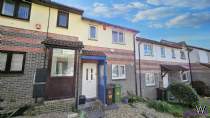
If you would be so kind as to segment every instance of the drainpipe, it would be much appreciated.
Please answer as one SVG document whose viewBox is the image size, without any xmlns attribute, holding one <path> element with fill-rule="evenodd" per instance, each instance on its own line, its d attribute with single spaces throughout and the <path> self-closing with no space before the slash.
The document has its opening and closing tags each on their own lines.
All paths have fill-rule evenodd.
<svg viewBox="0 0 210 118">
<path fill-rule="evenodd" d="M 76 97 L 75 104 L 76 102 L 75 107 L 77 109 L 78 109 L 79 101 L 79 92 L 78 88 L 79 90 L 79 85 L 80 71 L 81 59 L 80 61 L 81 57 L 80 59 L 81 50 L 76 51 L 77 54 L 75 55 L 77 55 L 76 60 L 77 60 L 76 63 L 77 61 L 76 68 L 76 88 L 75 86 L 76 90 Z"/>
<path fill-rule="evenodd" d="M 192 70 L 191 62 L 190 55 L 190 50 L 191 49 L 187 48 L 188 54 L 188 59 L 190 71 L 191 83 L 190 82 L 191 86 L 193 81 Z"/>
<path fill-rule="evenodd" d="M 140 84 L 139 82 L 140 86 L 140 95 L 142 98 L 142 87 L 141 83 L 142 85 L 141 72 L 141 63 L 140 65 L 141 61 L 141 54 L 140 50 L 141 52 L 140 47 L 140 42 L 138 42 L 138 50 L 139 54 L 138 52 L 139 56 L 139 61 L 138 59 L 139 63 L 139 80 Z"/>
<path fill-rule="evenodd" d="M 135 77 L 135 88 L 136 96 L 138 96 L 138 91 L 137 82 L 137 78 L 136 65 L 136 35 L 133 36 L 134 42 L 133 46 L 134 44 L 134 63 L 135 75 L 134 73 Z"/>
<path fill-rule="evenodd" d="M 50 7 L 49 8 L 48 20 L 47 29 L 47 30 L 46 34 L 47 32 L 46 36 L 46 40 L 48 38 L 49 32 L 49 25 L 51 12 Z M 44 61 L 44 65 L 43 65 L 45 69 L 46 65 L 46 61 L 47 53 L 47 48 L 45 46 L 44 52 L 45 50 Z"/>
</svg>

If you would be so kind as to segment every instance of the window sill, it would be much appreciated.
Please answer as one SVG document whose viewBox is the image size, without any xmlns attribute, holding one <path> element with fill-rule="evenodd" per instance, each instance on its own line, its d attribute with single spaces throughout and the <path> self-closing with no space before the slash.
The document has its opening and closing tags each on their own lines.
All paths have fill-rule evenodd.
<svg viewBox="0 0 210 118">
<path fill-rule="evenodd" d="M 188 82 L 188 80 L 180 80 L 183 82 Z"/>
<path fill-rule="evenodd" d="M 5 17 L 18 20 L 29 22 L 30 21 L 30 17 L 27 19 L 26 19 L 15 17 L 2 14 L 0 14 L 2 17 Z"/>
<path fill-rule="evenodd" d="M 154 87 L 156 85 L 154 84 L 147 84 L 146 87 Z"/>
<path fill-rule="evenodd" d="M 87 40 L 94 41 L 98 41 L 98 40 L 94 38 L 90 38 Z"/>
<path fill-rule="evenodd" d="M 112 80 L 126 80 L 126 78 L 124 77 L 120 77 L 122 78 L 112 78 Z"/>
<path fill-rule="evenodd" d="M 154 55 L 153 55 L 145 55 L 143 56 L 154 57 Z"/>
<path fill-rule="evenodd" d="M 112 42 L 112 44 L 125 45 L 126 45 L 126 43 L 122 43 Z"/>
<path fill-rule="evenodd" d="M 10 75 L 16 74 L 21 75 L 25 73 L 21 71 L 22 72 L 13 72 L 15 71 L 11 72 L 5 72 L 1 71 L 0 74 L 4 74 L 7 75 L 12 74 Z"/>
<path fill-rule="evenodd" d="M 58 26 L 57 24 L 57 28 L 68 29 L 68 25 L 67 27 L 63 26 Z"/>
</svg>

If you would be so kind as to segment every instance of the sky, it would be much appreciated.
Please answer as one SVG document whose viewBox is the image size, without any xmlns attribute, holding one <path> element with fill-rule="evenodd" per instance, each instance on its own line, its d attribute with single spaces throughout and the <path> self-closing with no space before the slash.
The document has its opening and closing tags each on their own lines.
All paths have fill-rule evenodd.
<svg viewBox="0 0 210 118">
<path fill-rule="evenodd" d="M 138 30 L 139 32 L 138 36 L 158 41 L 162 39 L 177 42 L 184 41 L 188 44 L 205 48 L 210 49 L 210 0 L 54 0 L 54 1 L 67 5 L 82 9 L 84 10 L 84 16 L 91 18 L 126 27 Z"/>
</svg>

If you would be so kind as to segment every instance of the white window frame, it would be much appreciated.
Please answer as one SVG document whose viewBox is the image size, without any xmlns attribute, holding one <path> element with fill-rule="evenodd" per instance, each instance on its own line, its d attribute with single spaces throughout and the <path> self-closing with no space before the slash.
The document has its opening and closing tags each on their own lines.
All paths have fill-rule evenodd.
<svg viewBox="0 0 210 118">
<path fill-rule="evenodd" d="M 153 56 L 153 52 L 154 54 L 153 49 L 153 45 L 151 44 L 144 44 L 143 47 L 144 45 L 143 49 L 144 47 L 144 56 Z M 147 48 L 146 49 L 150 49 L 147 47 L 151 47 L 151 51 L 147 51 L 145 50 L 145 45 Z M 150 52 L 152 53 L 147 53 Z"/>
<path fill-rule="evenodd" d="M 172 59 L 176 59 L 176 50 L 175 49 L 171 49 Z"/>
<path fill-rule="evenodd" d="M 112 79 L 115 80 L 122 79 L 126 79 L 126 65 L 118 64 L 112 64 Z M 120 76 L 120 73 L 118 77 L 113 77 L 113 72 L 114 66 L 118 66 L 118 72 L 120 72 L 119 69 L 119 67 L 123 66 L 124 68 L 124 75 Z"/>
<path fill-rule="evenodd" d="M 149 87 L 150 86 L 155 86 L 156 85 L 155 74 L 155 73 L 148 72 L 146 73 L 145 74 L 145 85 Z M 147 77 L 148 75 L 150 79 L 154 79 L 154 83 L 147 83 L 148 81 L 147 82 Z"/>
<path fill-rule="evenodd" d="M 166 58 L 166 51 L 165 47 L 160 47 L 161 52 L 161 56 L 162 58 Z M 164 52 L 161 51 L 164 50 Z"/>
<path fill-rule="evenodd" d="M 180 53 L 180 59 L 186 60 L 186 56 L 185 52 L 181 50 Z M 182 52 L 184 55 L 184 57 L 182 57 Z"/>
<path fill-rule="evenodd" d="M 188 72 L 181 72 L 180 76 L 181 74 L 181 80 L 182 82 L 186 82 L 189 81 L 189 77 Z M 186 80 L 183 80 L 184 73 L 186 76 Z"/>
<path fill-rule="evenodd" d="M 93 40 L 97 41 L 97 37 L 98 29 L 96 25 L 89 25 L 89 33 L 88 31 L 89 35 L 89 40 Z M 91 27 L 95 27 L 96 31 L 95 37 L 91 37 Z"/>
<path fill-rule="evenodd" d="M 125 44 L 125 33 L 121 31 L 117 31 L 113 30 L 112 33 L 112 43 L 115 44 Z M 117 41 L 114 41 L 113 38 L 113 32 L 116 32 L 117 34 Z M 120 33 L 124 34 L 123 35 L 123 42 L 120 42 L 120 37 L 119 39 L 120 35 L 119 37 Z"/>
</svg>

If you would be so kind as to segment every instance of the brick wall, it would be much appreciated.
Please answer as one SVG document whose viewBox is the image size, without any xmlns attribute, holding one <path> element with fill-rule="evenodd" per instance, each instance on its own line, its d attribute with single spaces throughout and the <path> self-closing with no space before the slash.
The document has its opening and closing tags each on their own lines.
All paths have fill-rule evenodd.
<svg viewBox="0 0 210 118">
<path fill-rule="evenodd" d="M 45 53 L 44 49 L 45 47 L 40 43 L 46 39 L 47 33 L 22 29 L 14 28 L 10 27 L 0 26 L 0 51 L 2 50 L 7 51 L 11 51 L 26 52 L 26 58 L 24 68 L 24 73 L 22 74 L 4 74 L 0 73 L 0 97 L 4 99 L 4 102 L 0 104 L 0 106 L 4 107 L 5 110 L 12 109 L 28 104 L 34 103 L 34 99 L 32 98 L 33 90 L 33 81 L 35 72 L 37 68 L 43 68 L 44 64 Z M 49 37 L 50 37 L 58 39 L 75 41 L 76 39 L 73 37 L 63 35 L 51 34 L 50 32 Z M 46 60 L 46 68 L 48 65 L 48 53 L 47 51 Z M 60 107 L 56 107 L 56 108 L 59 108 L 54 110 L 56 110 L 60 109 Z"/>
</svg>

